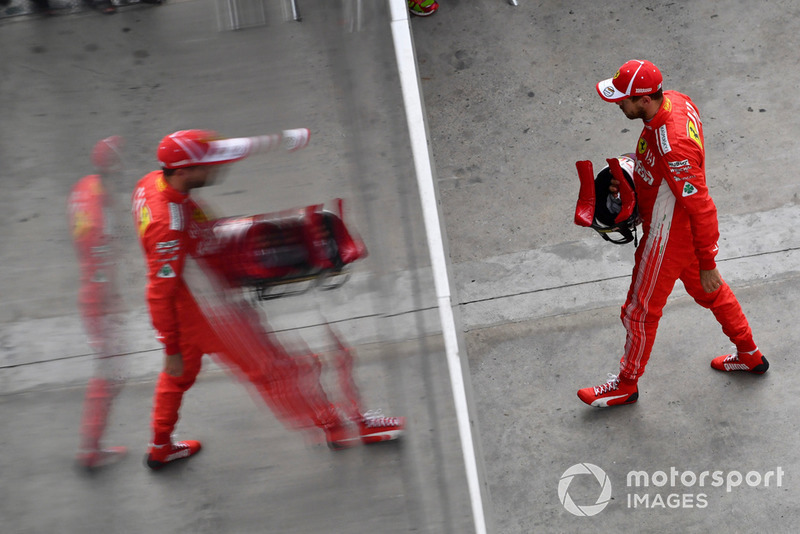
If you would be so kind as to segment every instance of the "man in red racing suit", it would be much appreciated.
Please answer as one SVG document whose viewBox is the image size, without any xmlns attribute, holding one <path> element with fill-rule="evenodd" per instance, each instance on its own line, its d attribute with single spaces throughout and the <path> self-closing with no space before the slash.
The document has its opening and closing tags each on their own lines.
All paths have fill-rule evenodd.
<svg viewBox="0 0 800 534">
<path fill-rule="evenodd" d="M 657 67 L 648 61 L 632 60 L 621 67 L 614 77 L 597 84 L 597 89 L 604 100 L 617 103 L 629 119 L 643 119 L 644 126 L 636 147 L 634 178 L 638 207 L 643 227 L 643 237 L 636 251 L 631 285 L 620 317 L 626 330 L 626 343 L 618 374 L 599 386 L 578 390 L 578 397 L 588 404 L 601 407 L 635 402 L 638 398 L 637 382 L 643 373 L 651 352 L 664 305 L 677 280 L 681 279 L 687 292 L 700 305 L 711 310 L 724 332 L 737 348 L 735 353 L 712 359 L 711 368 L 722 371 L 745 371 L 762 375 L 770 365 L 755 344 L 748 322 L 735 295 L 719 274 L 715 261 L 719 239 L 717 213 L 706 184 L 703 128 L 697 108 L 689 97 L 675 91 L 661 91 L 662 77 Z M 612 193 L 616 188 L 616 181 L 612 181 Z"/>
<path fill-rule="evenodd" d="M 146 462 L 151 469 L 159 469 L 171 461 L 191 456 L 200 450 L 202 444 L 195 440 L 175 441 L 171 439 L 184 393 L 192 386 L 201 368 L 203 354 L 215 355 L 227 367 L 252 384 L 258 394 L 283 422 L 294 428 L 314 426 L 323 430 L 329 446 L 334 449 L 346 447 L 355 439 L 365 442 L 393 439 L 400 421 L 383 417 L 381 428 L 362 431 L 358 438 L 352 438 L 345 422 L 320 385 L 318 363 L 313 354 L 290 355 L 273 334 L 265 330 L 256 311 L 215 289 L 227 287 L 225 263 L 230 260 L 216 229 L 217 222 L 208 220 L 205 212 L 189 195 L 191 190 L 211 183 L 217 165 L 238 160 L 250 153 L 247 143 L 256 138 L 218 139 L 212 131 L 188 130 L 173 133 L 163 139 L 158 151 L 162 170 L 149 173 L 138 182 L 132 198 L 133 215 L 147 263 L 147 300 L 153 325 L 165 351 L 164 367 L 158 378 L 153 402 L 152 429 L 153 435 Z M 213 289 L 206 294 L 194 294 L 195 288 L 187 283 L 187 274 L 196 275 Z M 307 141 L 307 130 L 291 130 L 283 133 L 304 132 L 305 139 L 290 138 L 290 149 L 302 148 Z M 376 422 L 365 418 L 362 425 Z M 262 149 L 274 143 L 268 139 Z"/>
</svg>

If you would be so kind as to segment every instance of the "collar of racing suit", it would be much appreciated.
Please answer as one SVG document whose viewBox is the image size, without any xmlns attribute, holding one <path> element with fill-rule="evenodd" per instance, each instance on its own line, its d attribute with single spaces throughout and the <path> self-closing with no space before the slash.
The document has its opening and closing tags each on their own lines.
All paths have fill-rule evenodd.
<svg viewBox="0 0 800 534">
<path fill-rule="evenodd" d="M 645 128 L 654 130 L 665 124 L 672 111 L 673 102 L 670 97 L 675 91 L 665 91 L 661 106 L 656 114 L 649 121 L 645 121 Z"/>
<path fill-rule="evenodd" d="M 189 194 L 178 191 L 168 184 L 163 175 L 161 171 L 156 179 L 156 186 L 158 191 L 167 198 L 168 201 L 178 203 L 183 203 L 189 198 Z"/>
</svg>

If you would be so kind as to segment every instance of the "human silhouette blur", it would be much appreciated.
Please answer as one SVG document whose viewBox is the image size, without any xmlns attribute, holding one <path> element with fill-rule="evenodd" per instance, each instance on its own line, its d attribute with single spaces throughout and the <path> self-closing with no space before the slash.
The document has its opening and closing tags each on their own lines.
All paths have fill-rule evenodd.
<svg viewBox="0 0 800 534">
<path fill-rule="evenodd" d="M 115 229 L 112 197 L 109 193 L 109 185 L 121 176 L 121 152 L 123 141 L 118 135 L 100 140 L 95 146 L 91 158 L 96 172 L 80 179 L 72 188 L 68 202 L 69 225 L 80 266 L 80 283 L 78 304 L 90 345 L 96 355 L 93 375 L 88 382 L 84 403 L 80 434 L 80 447 L 77 456 L 78 464 L 88 469 L 97 468 L 120 459 L 126 452 L 124 447 L 103 447 L 102 442 L 113 400 L 123 385 L 120 335 L 122 306 L 117 286 L 117 260 L 115 246 Z"/>
</svg>

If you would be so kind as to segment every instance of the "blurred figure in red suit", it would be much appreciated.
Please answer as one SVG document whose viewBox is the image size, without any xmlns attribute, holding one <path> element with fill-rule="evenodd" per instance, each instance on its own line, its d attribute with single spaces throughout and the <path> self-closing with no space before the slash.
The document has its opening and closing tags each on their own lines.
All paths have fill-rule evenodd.
<svg viewBox="0 0 800 534">
<path fill-rule="evenodd" d="M 80 432 L 81 440 L 77 461 L 80 466 L 91 469 L 116 461 L 126 453 L 125 447 L 102 448 L 101 442 L 107 423 L 113 400 L 123 385 L 120 353 L 121 301 L 117 288 L 113 209 L 112 197 L 107 188 L 112 181 L 118 179 L 122 169 L 120 154 L 124 141 L 117 135 L 98 141 L 92 152 L 92 161 L 97 173 L 83 177 L 73 186 L 68 203 L 69 225 L 80 266 L 80 285 L 78 303 L 90 346 L 96 354 L 95 371 L 87 386 Z"/>
</svg>

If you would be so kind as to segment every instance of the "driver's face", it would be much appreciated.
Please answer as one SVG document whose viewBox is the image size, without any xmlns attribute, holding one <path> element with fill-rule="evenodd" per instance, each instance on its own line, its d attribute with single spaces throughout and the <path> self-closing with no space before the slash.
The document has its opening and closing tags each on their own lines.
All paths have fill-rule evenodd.
<svg viewBox="0 0 800 534">
<path fill-rule="evenodd" d="M 632 120 L 637 119 L 646 119 L 646 112 L 644 108 L 644 99 L 642 98 L 636 99 L 635 101 L 630 98 L 619 101 L 617 104 L 626 116 L 628 118 Z"/>
<path fill-rule="evenodd" d="M 185 182 L 188 189 L 191 189 L 203 187 L 213 184 L 217 174 L 217 166 L 213 165 L 203 165 L 201 166 L 188 167 L 184 169 L 186 172 L 186 177 Z"/>
</svg>

